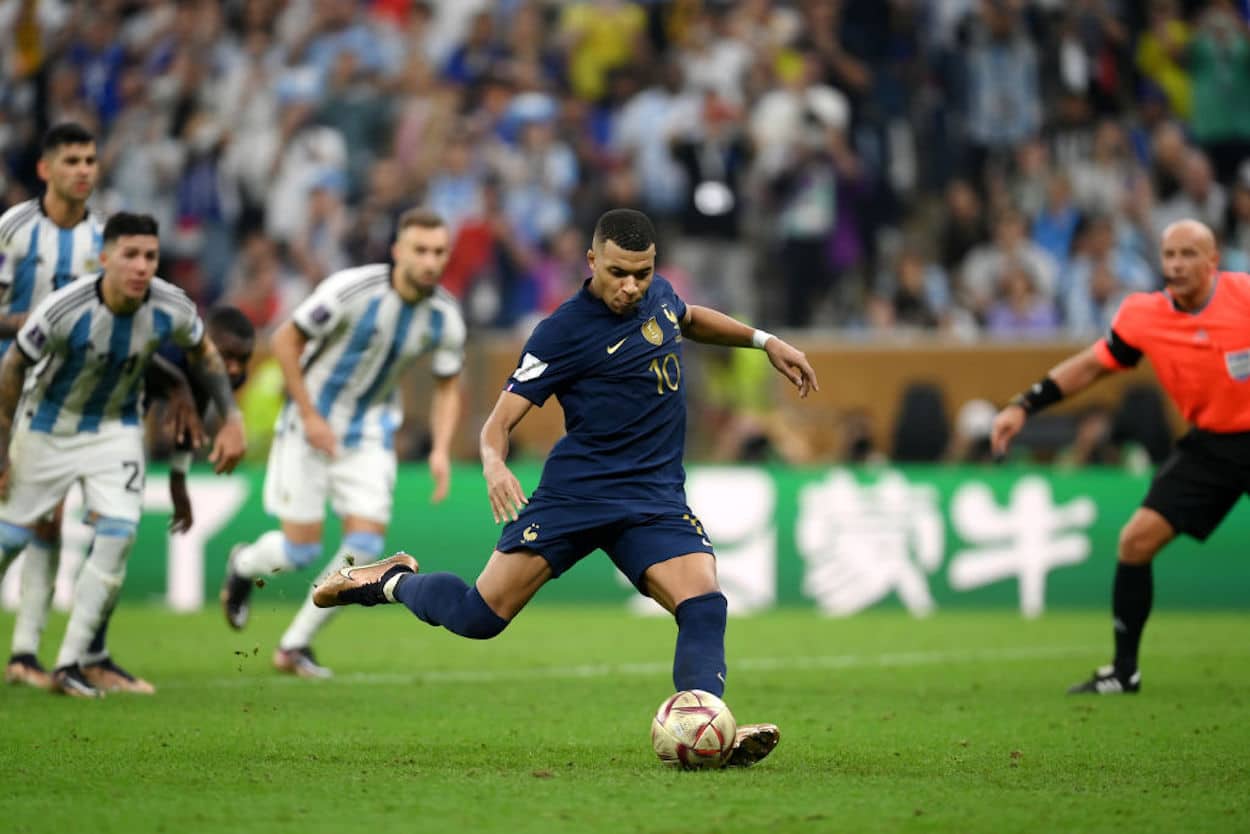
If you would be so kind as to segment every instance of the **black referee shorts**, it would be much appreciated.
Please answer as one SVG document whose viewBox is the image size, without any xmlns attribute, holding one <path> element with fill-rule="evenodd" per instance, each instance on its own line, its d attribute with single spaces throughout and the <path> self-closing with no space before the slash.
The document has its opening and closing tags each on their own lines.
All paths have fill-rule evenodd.
<svg viewBox="0 0 1250 834">
<path fill-rule="evenodd" d="M 1166 519 L 1176 531 L 1203 541 L 1215 530 L 1243 494 L 1250 492 L 1250 433 L 1219 434 L 1192 429 L 1178 440 L 1172 454 L 1158 469 L 1142 505 L 1156 511 Z"/>
</svg>

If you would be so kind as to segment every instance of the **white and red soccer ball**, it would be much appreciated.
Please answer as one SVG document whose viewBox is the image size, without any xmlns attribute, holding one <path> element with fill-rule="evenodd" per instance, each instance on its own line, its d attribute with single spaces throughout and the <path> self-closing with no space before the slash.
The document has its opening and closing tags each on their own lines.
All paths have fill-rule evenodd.
<svg viewBox="0 0 1250 834">
<path fill-rule="evenodd" d="M 652 722 L 651 737 L 654 750 L 662 761 L 690 769 L 724 767 L 733 749 L 737 730 L 736 720 L 727 705 L 718 697 L 702 690 L 687 690 L 678 692 L 666 699 L 659 707 Z"/>
</svg>

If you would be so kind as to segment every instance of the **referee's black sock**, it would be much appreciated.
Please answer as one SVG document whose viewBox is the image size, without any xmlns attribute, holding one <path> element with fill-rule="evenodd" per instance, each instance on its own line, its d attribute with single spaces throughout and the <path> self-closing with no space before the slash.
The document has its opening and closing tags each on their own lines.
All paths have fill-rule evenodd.
<svg viewBox="0 0 1250 834">
<path fill-rule="evenodd" d="M 1115 654 L 1114 665 L 1118 676 L 1126 677 L 1137 671 L 1139 647 L 1142 633 L 1151 609 L 1153 598 L 1153 580 L 1151 563 L 1139 565 L 1119 562 L 1114 580 L 1113 603 Z"/>
</svg>

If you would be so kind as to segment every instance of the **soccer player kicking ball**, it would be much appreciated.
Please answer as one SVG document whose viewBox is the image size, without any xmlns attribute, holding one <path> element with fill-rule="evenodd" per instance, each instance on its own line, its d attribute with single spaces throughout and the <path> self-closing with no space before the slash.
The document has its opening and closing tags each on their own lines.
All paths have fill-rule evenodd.
<svg viewBox="0 0 1250 834">
<path fill-rule="evenodd" d="M 597 548 L 603 549 L 640 592 L 653 598 L 675 616 L 678 629 L 672 677 L 677 690 L 700 689 L 722 696 L 725 686 L 726 600 L 718 586 L 713 544 L 685 501 L 683 459 L 686 419 L 681 340 L 764 349 L 775 367 L 796 385 L 802 397 L 818 387 L 815 374 L 803 353 L 783 341 L 708 308 L 687 305 L 655 270 L 655 234 L 649 218 L 635 210 L 610 210 L 599 219 L 587 257 L 591 274 L 581 290 L 536 327 L 481 434 L 481 453 L 494 520 L 508 520 L 496 548 L 473 587 L 450 573 L 417 574 L 417 562 L 404 552 L 372 565 L 339 570 L 314 591 L 318 606 L 402 602 L 421 620 L 473 639 L 498 636 L 541 587 Z M 555 394 L 563 407 L 567 434 L 557 443 L 546 462 L 540 484 L 529 500 L 506 464 L 510 432 L 530 409 Z M 729 765 L 748 766 L 767 756 L 780 738 L 776 725 L 760 724 L 741 726 Z"/>
<path fill-rule="evenodd" d="M 402 372 L 423 354 L 432 353 L 432 370 L 437 380 L 431 404 L 432 447 L 428 458 L 436 504 L 448 494 L 450 474 L 450 449 L 460 408 L 459 375 L 463 365 L 466 328 L 455 298 L 437 286 L 449 258 L 448 230 L 439 216 L 419 208 L 403 214 L 392 250 L 393 264 L 375 264 L 342 271 L 328 277 L 273 336 L 273 350 L 285 378 L 289 399 L 279 416 L 266 474 L 264 509 L 281 520 L 281 528 L 233 551 L 220 595 L 228 625 L 239 630 L 248 621 L 250 596 L 257 578 L 308 566 L 320 557 L 326 498 L 343 521 L 343 541 L 327 571 L 375 560 L 382 552 L 384 534 L 391 514 L 397 463 L 392 440 L 402 418 L 395 384 Z M 327 678 L 331 671 L 317 663 L 309 644 L 334 613 L 314 606 L 310 596 L 278 644 L 273 662 L 277 670 L 309 678 Z"/>
<path fill-rule="evenodd" d="M 150 357 L 167 338 L 188 350 L 191 370 L 227 418 L 210 457 L 219 472 L 231 470 L 245 451 L 243 426 L 224 367 L 192 303 L 181 290 L 154 276 L 159 257 L 158 224 L 150 216 L 118 213 L 103 227 L 102 275 L 80 279 L 46 297 L 30 315 L 0 367 L 0 569 L 13 559 L 30 540 L 33 523 L 61 501 L 72 483 L 81 481 L 87 510 L 96 520 L 91 550 L 75 584 L 72 610 L 53 674 L 54 690 L 87 698 L 102 694 L 85 679 L 81 665 L 93 636 L 118 597 L 141 511 L 145 468 L 141 406 L 142 380 Z M 39 365 L 41 371 L 23 395 L 28 369 Z"/>
<path fill-rule="evenodd" d="M 1165 290 L 1130 294 L 1123 302 L 1106 337 L 1054 367 L 1047 376 L 1016 398 L 996 416 L 992 431 L 992 450 L 1001 455 L 1032 413 L 1085 389 L 1110 372 L 1135 366 L 1143 356 L 1148 357 L 1160 382 L 1192 428 L 1177 443 L 1172 456 L 1158 469 L 1145 499 L 1121 531 L 1113 590 L 1114 660 L 1068 690 L 1072 694 L 1136 693 L 1140 690 L 1139 643 L 1153 600 L 1152 560 L 1180 532 L 1205 541 L 1250 485 L 1250 275 L 1218 271 L 1219 256 L 1212 230 L 1197 221 L 1183 220 L 1166 227 L 1160 240 Z"/>
</svg>

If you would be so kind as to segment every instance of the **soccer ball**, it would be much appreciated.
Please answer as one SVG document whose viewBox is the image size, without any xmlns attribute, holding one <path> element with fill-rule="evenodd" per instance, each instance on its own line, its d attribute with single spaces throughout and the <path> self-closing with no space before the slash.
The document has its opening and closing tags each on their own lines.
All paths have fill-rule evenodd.
<svg viewBox="0 0 1250 834">
<path fill-rule="evenodd" d="M 727 705 L 719 698 L 703 690 L 688 690 L 678 692 L 666 699 L 659 707 L 652 722 L 651 737 L 654 750 L 662 761 L 689 769 L 719 768 L 725 765 L 733 749 L 737 728 L 736 720 Z"/>
</svg>

